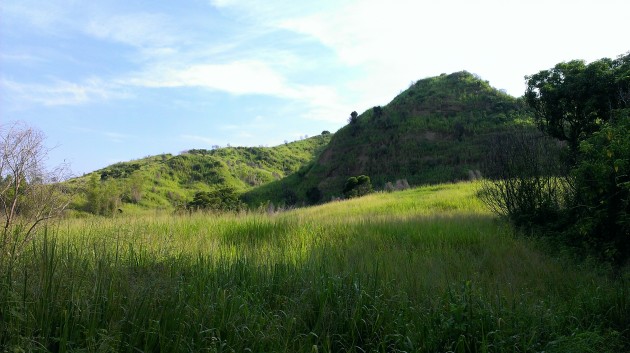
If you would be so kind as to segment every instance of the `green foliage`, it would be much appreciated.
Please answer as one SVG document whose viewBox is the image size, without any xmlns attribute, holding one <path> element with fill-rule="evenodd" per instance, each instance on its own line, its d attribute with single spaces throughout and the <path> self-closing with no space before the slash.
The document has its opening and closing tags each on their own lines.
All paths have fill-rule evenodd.
<svg viewBox="0 0 630 353">
<path fill-rule="evenodd" d="M 517 225 L 541 226 L 550 234 L 559 235 L 592 254 L 621 265 L 630 258 L 629 176 L 630 142 L 629 114 L 630 110 L 630 53 L 615 60 L 602 59 L 589 64 L 579 60 L 558 64 L 553 68 L 528 77 L 528 88 L 524 98 L 533 110 L 538 127 L 550 136 L 568 142 L 569 152 L 568 163 L 572 169 L 568 179 L 555 178 L 568 174 L 555 167 L 561 164 L 556 155 L 545 153 L 551 148 L 535 143 L 521 143 L 519 138 L 509 138 L 508 143 L 494 142 L 500 154 L 492 154 L 501 173 L 497 176 L 489 174 L 495 180 L 487 182 L 481 195 L 496 213 L 506 215 Z"/>
<path fill-rule="evenodd" d="M 110 178 L 114 178 L 116 179 L 121 178 L 125 178 L 131 176 L 134 172 L 140 168 L 140 163 L 117 163 L 99 171 L 100 173 L 100 179 L 104 181 Z"/>
<path fill-rule="evenodd" d="M 237 192 L 233 188 L 227 187 L 223 187 L 210 191 L 204 191 L 196 192 L 192 201 L 187 204 L 187 208 L 191 210 L 205 210 L 222 211 L 226 212 L 231 211 L 237 211 L 243 208 L 243 205 L 239 199 Z"/>
<path fill-rule="evenodd" d="M 544 70 L 534 75 L 527 77 L 528 87 L 525 96 L 527 103 L 534 111 L 537 124 L 543 131 L 554 137 L 568 142 L 574 157 L 578 154 L 579 142 L 599 130 L 603 122 L 610 121 L 614 110 L 622 108 L 630 103 L 627 99 L 630 85 L 630 53 L 615 60 L 606 58 L 587 64 L 582 60 L 576 60 L 560 63 L 550 70 Z"/>
<path fill-rule="evenodd" d="M 630 110 L 626 110 L 610 123 L 605 124 L 595 133 L 580 144 L 578 163 L 572 172 L 575 188 L 572 212 L 578 241 L 587 243 L 610 259 L 620 262 L 630 257 L 630 114 Z"/>
<path fill-rule="evenodd" d="M 343 191 L 344 196 L 348 198 L 359 197 L 366 195 L 374 191 L 371 182 L 370 177 L 365 175 L 361 175 L 357 177 L 352 177 L 348 178 L 345 184 Z"/>
<path fill-rule="evenodd" d="M 322 135 L 269 148 L 265 147 L 233 147 L 210 150 L 193 149 L 176 156 L 168 155 L 153 156 L 129 162 L 118 163 L 95 172 L 98 180 L 92 180 L 90 175 L 68 181 L 67 185 L 77 191 L 79 195 L 71 207 L 75 209 L 103 215 L 111 215 L 118 207 L 126 212 L 140 212 L 151 209 L 183 209 L 190 200 L 199 192 L 212 193 L 219 189 L 230 188 L 239 194 L 270 183 L 297 172 L 301 166 L 311 161 L 330 140 L 332 133 Z M 297 202 L 297 195 L 293 202 Z"/>
<path fill-rule="evenodd" d="M 350 115 L 348 122 L 351 124 L 355 124 L 357 122 L 358 118 L 358 113 L 355 111 L 353 111 Z"/>
<path fill-rule="evenodd" d="M 323 195 L 321 191 L 317 186 L 311 188 L 306 191 L 306 196 L 308 200 L 309 204 L 311 204 L 311 205 L 320 203 L 323 197 Z"/>
<path fill-rule="evenodd" d="M 389 181 L 406 179 L 411 185 L 427 184 L 469 179 L 468 170 L 480 170 L 486 156 L 490 138 L 515 126 L 527 125 L 530 119 L 524 103 L 491 87 L 488 83 L 467 72 L 459 72 L 454 74 L 428 78 L 418 81 L 385 106 L 376 106 L 362 114 L 335 134 L 327 147 L 299 179 L 293 178 L 282 181 L 298 192 L 298 196 L 305 200 L 305 191 L 316 186 L 322 191 L 324 200 L 339 197 L 349 176 L 369 175 L 373 185 L 383 186 Z M 534 130 L 534 126 L 529 122 L 528 129 Z"/>
<path fill-rule="evenodd" d="M 10 352 L 397 352 L 628 352 L 630 309 L 627 269 L 622 279 L 615 279 L 602 269 L 546 253 L 530 239 L 513 238 L 511 229 L 488 213 L 475 197 L 476 184 L 464 183 L 455 185 L 439 185 L 389 194 L 372 194 L 365 197 L 271 215 L 160 215 L 70 220 L 39 238 L 13 267 L 0 269 L 0 348 Z"/>
<path fill-rule="evenodd" d="M 97 173 L 93 173 L 90 177 L 86 192 L 86 202 L 84 206 L 84 210 L 93 214 L 98 215 L 111 216 L 118 208 L 120 204 L 120 196 L 117 187 L 114 183 L 107 183 L 101 182 Z"/>
</svg>

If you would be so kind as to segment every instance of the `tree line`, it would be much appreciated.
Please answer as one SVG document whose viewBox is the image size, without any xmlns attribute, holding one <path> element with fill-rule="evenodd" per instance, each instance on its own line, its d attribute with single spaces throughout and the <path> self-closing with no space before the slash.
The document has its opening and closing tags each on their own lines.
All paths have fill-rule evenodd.
<svg viewBox="0 0 630 353">
<path fill-rule="evenodd" d="M 537 234 L 551 234 L 559 237 L 569 244 L 617 264 L 622 264 L 630 259 L 630 52 L 615 59 L 604 58 L 588 64 L 581 60 L 560 63 L 551 68 L 526 77 L 527 87 L 524 97 L 540 133 L 519 131 L 493 139 L 486 168 L 487 179 L 480 195 L 494 211 L 507 217 L 518 227 L 537 230 Z"/>
</svg>

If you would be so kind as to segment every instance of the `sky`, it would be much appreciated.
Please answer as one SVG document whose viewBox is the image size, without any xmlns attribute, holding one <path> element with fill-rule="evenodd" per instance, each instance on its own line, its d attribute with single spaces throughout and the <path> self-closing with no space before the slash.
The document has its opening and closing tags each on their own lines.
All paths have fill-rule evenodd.
<svg viewBox="0 0 630 353">
<path fill-rule="evenodd" d="M 331 0 L 151 0 L 1 0 L 0 5 L 0 125 L 20 121 L 45 133 L 50 166 L 67 163 L 76 176 L 116 163 L 164 153 L 176 154 L 192 148 L 208 149 L 218 146 L 272 146 L 320 134 L 324 129 L 333 132 L 345 125 L 352 110 L 360 113 L 376 105 L 384 105 L 418 79 L 465 70 L 475 74 L 513 96 L 521 96 L 525 89 L 524 77 L 573 59 L 592 61 L 605 57 L 614 58 L 630 50 L 628 19 L 630 2 L 626 0 L 476 0 Z"/>
</svg>

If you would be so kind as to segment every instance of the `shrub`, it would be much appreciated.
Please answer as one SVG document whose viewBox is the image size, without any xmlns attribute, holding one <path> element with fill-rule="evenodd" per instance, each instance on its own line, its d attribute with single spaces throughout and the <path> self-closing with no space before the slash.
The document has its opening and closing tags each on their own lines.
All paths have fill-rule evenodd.
<svg viewBox="0 0 630 353">
<path fill-rule="evenodd" d="M 590 247 L 594 247 L 599 253 L 614 261 L 622 261 L 628 258 L 630 254 L 630 138 L 630 115 L 627 111 L 613 122 L 606 124 L 597 132 L 580 144 L 578 162 L 572 173 L 574 184 L 572 206 L 576 241 L 585 241 Z"/>
<path fill-rule="evenodd" d="M 193 210 L 203 210 L 226 211 L 239 211 L 243 206 L 242 202 L 239 200 L 238 195 L 234 189 L 230 187 L 222 187 L 211 191 L 200 191 L 195 193 L 192 201 L 188 203 L 187 208 Z"/>
<path fill-rule="evenodd" d="M 521 130 L 509 134 L 497 135 L 490 140 L 484 173 L 487 177 L 483 183 L 480 192 L 480 197 L 489 208 L 497 214 L 507 217 L 518 226 L 529 226 L 545 224 L 558 220 L 561 210 L 565 203 L 567 179 L 562 176 L 567 175 L 561 159 L 560 148 L 557 142 L 537 132 Z"/>
<path fill-rule="evenodd" d="M 344 187 L 343 192 L 344 196 L 348 198 L 364 196 L 374 191 L 369 176 L 361 175 L 357 177 L 352 177 L 348 178 Z"/>
</svg>

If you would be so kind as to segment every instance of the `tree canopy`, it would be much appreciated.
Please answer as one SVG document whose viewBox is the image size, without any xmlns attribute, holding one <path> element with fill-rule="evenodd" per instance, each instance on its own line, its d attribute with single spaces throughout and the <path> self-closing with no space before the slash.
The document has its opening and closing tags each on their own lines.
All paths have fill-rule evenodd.
<svg viewBox="0 0 630 353">
<path fill-rule="evenodd" d="M 579 146 L 579 142 L 599 130 L 603 123 L 610 121 L 615 110 L 629 107 L 630 101 L 630 53 L 615 60 L 605 58 L 587 64 L 582 60 L 576 60 L 560 63 L 551 68 L 526 77 L 527 85 L 525 100 L 533 110 L 535 119 L 540 129 L 551 136 L 568 142 L 573 156 L 577 154 Z"/>
</svg>

